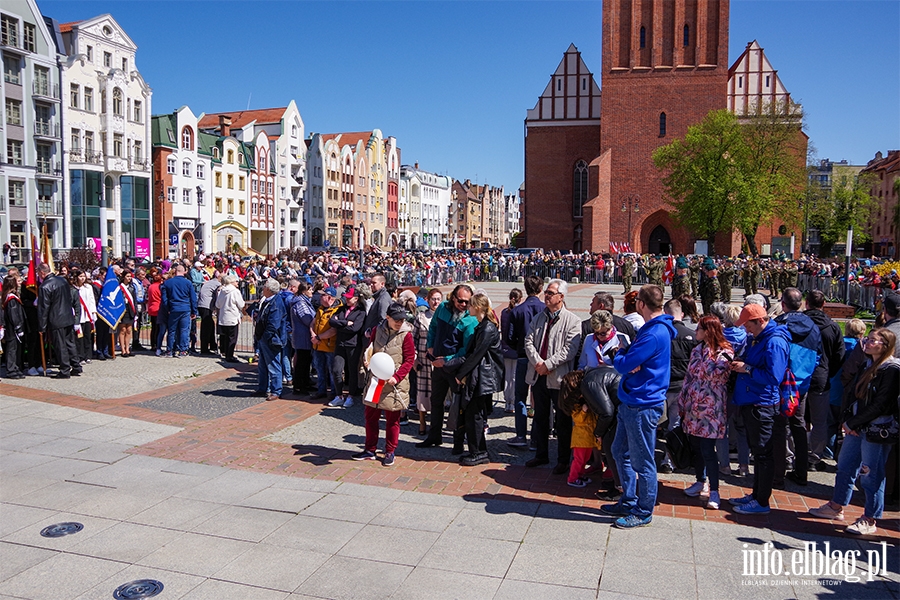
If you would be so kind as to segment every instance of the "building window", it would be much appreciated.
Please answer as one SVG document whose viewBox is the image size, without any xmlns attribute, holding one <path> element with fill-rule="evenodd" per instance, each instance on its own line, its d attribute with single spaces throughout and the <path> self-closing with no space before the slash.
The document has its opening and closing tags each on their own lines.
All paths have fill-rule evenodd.
<svg viewBox="0 0 900 600">
<path fill-rule="evenodd" d="M 85 152 L 86 158 L 90 158 L 94 151 L 94 134 L 90 131 L 85 131 Z"/>
<path fill-rule="evenodd" d="M 80 86 L 77 84 L 70 84 L 70 107 L 77 109 L 79 108 L 80 90 Z"/>
<path fill-rule="evenodd" d="M 246 187 L 245 186 L 245 178 L 246 177 L 243 176 L 239 177 L 239 190 L 241 191 L 245 191 Z"/>
<path fill-rule="evenodd" d="M 118 88 L 114 88 L 113 93 L 113 99 L 112 106 L 114 115 L 123 116 L 122 107 L 123 107 L 122 100 L 122 91 Z"/>
<path fill-rule="evenodd" d="M 767 87 L 767 89 L 770 85 L 770 77 L 771 76 L 767 75 L 765 81 L 765 87 Z"/>
<path fill-rule="evenodd" d="M 176 195 L 177 191 L 176 188 L 172 187 L 168 187 L 167 190 L 167 199 L 169 203 L 176 203 Z"/>
<path fill-rule="evenodd" d="M 199 179 L 203 179 L 205 176 L 205 167 L 203 163 L 199 163 L 197 164 L 196 173 L 196 177 Z"/>
<path fill-rule="evenodd" d="M 30 23 L 23 23 L 24 50 L 31 52 L 36 52 L 36 45 L 35 36 L 36 32 L 35 25 Z"/>
<path fill-rule="evenodd" d="M 227 160 L 228 164 L 234 164 L 234 151 L 232 150 L 228 150 L 227 153 Z"/>
<path fill-rule="evenodd" d="M 273 194 L 274 186 L 273 187 L 273 182 L 269 181 L 267 187 L 267 191 L 270 196 Z"/>
<path fill-rule="evenodd" d="M 114 156 L 119 157 L 123 157 L 123 136 L 120 134 L 114 134 L 113 152 Z"/>
<path fill-rule="evenodd" d="M 219 151 L 218 147 L 214 147 L 212 150 L 212 154 L 213 158 L 218 159 L 220 155 L 219 156 Z"/>
<path fill-rule="evenodd" d="M 251 183 L 251 189 L 252 193 L 257 193 L 258 191 L 258 184 L 257 180 L 253 179 Z"/>
<path fill-rule="evenodd" d="M 216 172 L 214 177 L 215 181 L 215 186 L 217 187 L 221 187 L 222 185 L 222 176 L 221 172 Z"/>
<path fill-rule="evenodd" d="M 222 212 L 222 199 L 220 198 L 215 198 L 215 210 L 218 214 Z"/>
<path fill-rule="evenodd" d="M 665 112 L 661 112 L 659 118 L 659 137 L 665 137 L 667 128 L 667 117 Z"/>
<path fill-rule="evenodd" d="M 87 44 L 86 49 L 86 55 L 87 61 L 92 63 L 93 61 L 93 47 Z"/>
<path fill-rule="evenodd" d="M 80 129 L 72 129 L 70 138 L 71 144 L 71 151 L 76 154 L 80 153 Z"/>
<path fill-rule="evenodd" d="M 23 165 L 23 145 L 21 141 L 11 140 L 7 140 L 7 163 L 14 165 Z"/>
<path fill-rule="evenodd" d="M 4 82 L 21 86 L 20 69 L 20 60 L 18 56 L 4 53 L 3 55 L 4 77 Z"/>
<path fill-rule="evenodd" d="M 136 99 L 133 104 L 133 121 L 136 123 L 143 123 L 142 116 L 142 102 Z"/>
<path fill-rule="evenodd" d="M 122 70 L 126 72 L 127 74 L 128 70 L 128 59 L 126 58 L 122 58 Z"/>
<path fill-rule="evenodd" d="M 25 206 L 24 192 L 25 186 L 25 181 L 17 181 L 9 180 L 8 185 L 9 199 L 10 205 L 17 206 Z"/>
<path fill-rule="evenodd" d="M 109 68 L 111 68 L 112 58 L 112 54 L 108 52 L 104 52 L 103 55 L 103 66 Z"/>
<path fill-rule="evenodd" d="M 234 177 L 232 174 L 228 174 L 227 177 L 227 188 L 230 189 L 234 189 Z"/>
<path fill-rule="evenodd" d="M 169 157 L 167 160 L 167 173 L 170 174 L 175 174 L 176 170 L 176 160 L 173 158 Z"/>
<path fill-rule="evenodd" d="M 574 171 L 573 190 L 573 215 L 576 217 L 583 217 L 583 206 L 588 198 L 588 164 L 583 160 L 579 160 L 575 165 Z"/>
<path fill-rule="evenodd" d="M 189 127 L 185 127 L 182 129 L 181 140 L 181 148 L 187 150 L 193 150 L 193 136 L 192 131 Z"/>
<path fill-rule="evenodd" d="M 689 25 L 685 23 L 683 30 L 683 46 L 685 47 L 689 46 L 690 42 L 690 32 Z"/>
<path fill-rule="evenodd" d="M 186 177 L 191 177 L 191 166 L 190 162 L 186 161 L 185 160 L 182 164 L 182 175 Z"/>
<path fill-rule="evenodd" d="M 241 215 L 245 215 L 245 201 L 240 199 L 239 204 L 239 214 Z"/>
<path fill-rule="evenodd" d="M 84 92 L 84 110 L 88 112 L 93 112 L 93 89 L 85 87 Z"/>
<path fill-rule="evenodd" d="M 6 100 L 6 120 L 8 125 L 22 125 L 21 102 L 8 98 Z"/>
<path fill-rule="evenodd" d="M 646 46 L 646 30 L 644 26 L 643 25 L 640 29 L 639 38 L 639 44 L 641 49 L 645 48 Z"/>
<path fill-rule="evenodd" d="M 198 205 L 204 205 L 204 191 L 198 187 L 197 192 L 197 201 Z"/>
<path fill-rule="evenodd" d="M 182 190 L 183 202 L 185 204 L 190 204 L 191 202 L 191 190 L 188 188 Z"/>
<path fill-rule="evenodd" d="M 18 20 L 4 14 L 5 15 L 0 15 L 0 43 L 8 46 L 19 47 L 18 28 Z"/>
<path fill-rule="evenodd" d="M 228 210 L 228 214 L 233 214 L 234 212 L 234 200 L 230 198 L 229 197 L 227 206 Z"/>
</svg>

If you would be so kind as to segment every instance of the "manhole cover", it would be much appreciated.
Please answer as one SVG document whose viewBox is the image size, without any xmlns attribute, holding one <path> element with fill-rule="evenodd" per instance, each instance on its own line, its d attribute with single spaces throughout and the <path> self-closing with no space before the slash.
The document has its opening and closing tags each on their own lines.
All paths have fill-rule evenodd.
<svg viewBox="0 0 900 600">
<path fill-rule="evenodd" d="M 159 581 L 148 579 L 140 579 L 124 584 L 118 587 L 114 592 L 113 597 L 117 599 L 125 599 L 123 600 L 134 599 L 147 598 L 155 596 L 163 590 L 163 584 Z"/>
<path fill-rule="evenodd" d="M 39 534 L 44 537 L 53 538 L 61 537 L 79 532 L 84 528 L 83 524 L 75 522 L 65 522 L 52 525 L 45 528 Z"/>
</svg>

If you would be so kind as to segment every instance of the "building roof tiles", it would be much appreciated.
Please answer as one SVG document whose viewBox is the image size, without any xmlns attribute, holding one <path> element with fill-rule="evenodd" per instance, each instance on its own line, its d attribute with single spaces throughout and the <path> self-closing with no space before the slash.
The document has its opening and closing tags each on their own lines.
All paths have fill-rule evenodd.
<svg viewBox="0 0 900 600">
<path fill-rule="evenodd" d="M 225 112 L 205 114 L 199 121 L 198 126 L 201 129 L 213 129 L 218 128 L 220 116 L 228 116 L 232 118 L 231 128 L 240 128 L 254 121 L 261 124 L 279 123 L 288 107 L 279 107 L 277 108 L 256 109 L 250 110 Z"/>
</svg>

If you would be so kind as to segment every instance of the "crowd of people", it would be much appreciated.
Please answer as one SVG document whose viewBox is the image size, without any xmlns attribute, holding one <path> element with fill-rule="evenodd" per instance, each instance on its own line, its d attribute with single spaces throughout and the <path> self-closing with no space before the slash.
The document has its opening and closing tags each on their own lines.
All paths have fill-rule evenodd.
<svg viewBox="0 0 900 600">
<path fill-rule="evenodd" d="M 364 269 L 354 257 L 323 254 L 275 260 L 254 260 L 220 254 L 144 265 L 127 258 L 112 266 L 125 302 L 124 316 L 113 328 L 98 313 L 106 272 L 64 262 L 57 273 L 42 263 L 32 287 L 15 267 L 8 269 L 2 285 L 2 337 L 7 379 L 46 374 L 47 364 L 58 365 L 57 378 L 77 377 L 93 359 L 126 358 L 141 350 L 140 327 L 149 324 L 151 353 L 180 359 L 192 351 L 234 362 L 242 322 L 252 327 L 252 355 L 258 360 L 256 394 L 269 401 L 303 395 L 341 409 L 364 404 L 366 441 L 353 460 L 377 460 L 380 419 L 387 423 L 381 464 L 394 465 L 401 426 L 416 416 L 420 449 L 442 446 L 446 430 L 463 467 L 489 463 L 486 435 L 496 393 L 514 419 L 515 434 L 505 442 L 514 450 L 535 452 L 526 468 L 551 464 L 551 436 L 557 440 L 552 473 L 566 476 L 569 486 L 588 487 L 593 473 L 604 473 L 597 495 L 619 528 L 650 524 L 657 498 L 657 472 L 692 466 L 697 480 L 684 491 L 711 509 L 720 509 L 719 476 L 753 477 L 752 494 L 728 501 L 741 514 L 768 514 L 772 488 L 783 488 L 785 479 L 804 487 L 809 470 L 829 468 L 825 460 L 837 460 L 833 499 L 810 513 L 840 521 L 855 484 L 866 492 L 865 514 L 846 529 L 857 534 L 872 534 L 884 509 L 885 493 L 896 502 L 897 419 L 900 394 L 900 296 L 886 286 L 875 328 L 852 319 L 843 330 L 824 313 L 825 293 L 814 289 L 804 296 L 798 288 L 799 269 L 789 261 L 766 263 L 769 296 L 759 295 L 753 275 L 764 267 L 751 259 L 620 257 L 611 261 L 623 270 L 626 290 L 638 264 L 646 270 L 648 283 L 626 294 L 621 317 L 611 294 L 599 290 L 592 298 L 589 318 L 583 321 L 567 308 L 568 282 L 526 274 L 499 314 L 485 291 L 457 281 L 445 299 L 439 288 L 400 289 L 409 270 L 424 282 L 433 279 L 435 269 L 462 264 L 490 275 L 495 268 L 538 263 L 557 269 L 560 257 L 538 252 L 520 257 L 488 253 L 428 255 L 369 255 Z M 375 354 L 386 354 L 394 364 L 391 376 L 374 385 L 369 365 Z M 730 304 L 730 292 L 739 271 L 747 289 L 743 307 Z M 796 389 L 799 404 L 794 412 L 783 410 L 785 392 Z M 665 299 L 667 264 L 673 297 Z M 730 449 L 737 450 L 737 469 L 731 469 Z"/>
</svg>

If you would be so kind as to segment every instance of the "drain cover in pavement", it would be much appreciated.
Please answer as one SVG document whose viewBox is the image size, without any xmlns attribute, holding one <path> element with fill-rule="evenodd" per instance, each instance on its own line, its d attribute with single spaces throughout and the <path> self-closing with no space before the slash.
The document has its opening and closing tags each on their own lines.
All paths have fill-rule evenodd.
<svg viewBox="0 0 900 600">
<path fill-rule="evenodd" d="M 113 594 L 113 598 L 125 600 L 147 598 L 155 596 L 163 590 L 163 584 L 159 581 L 148 579 L 140 579 L 124 584 L 115 589 Z"/>
<path fill-rule="evenodd" d="M 65 522 L 49 526 L 40 531 L 40 535 L 44 537 L 53 538 L 61 537 L 79 532 L 84 528 L 83 524 L 75 522 Z"/>
</svg>

